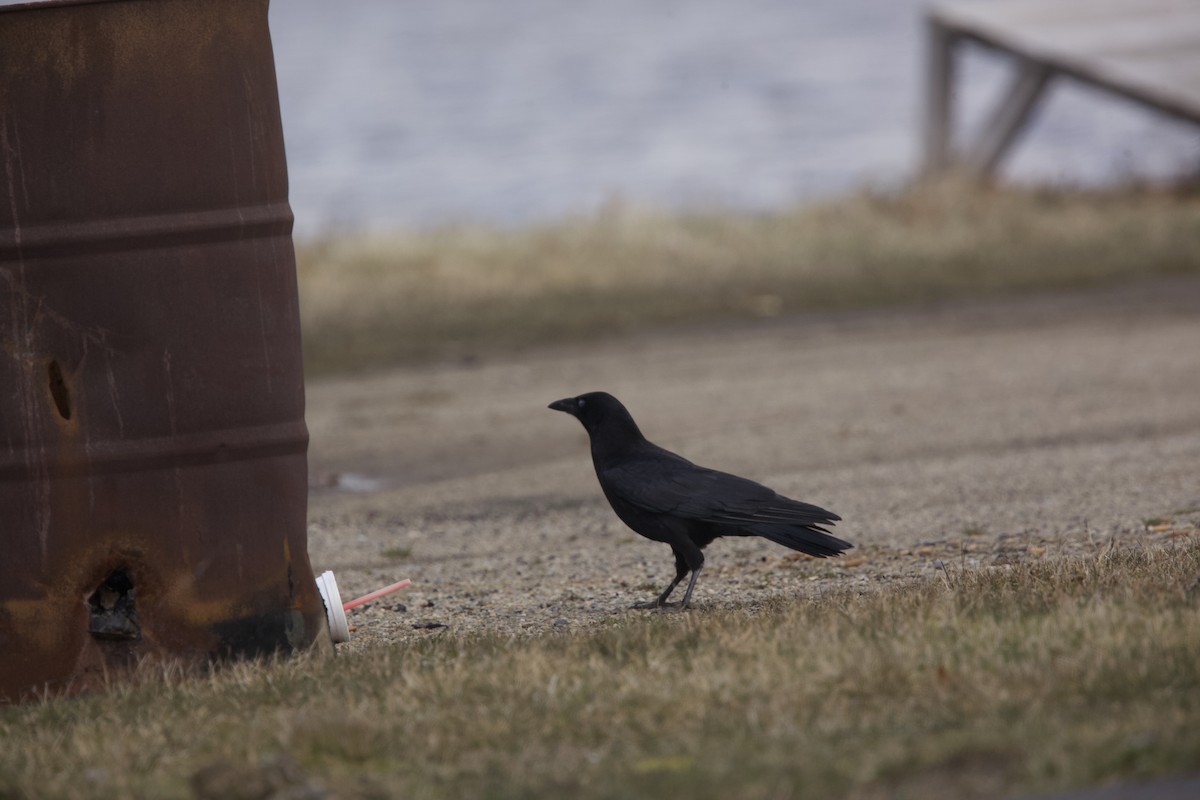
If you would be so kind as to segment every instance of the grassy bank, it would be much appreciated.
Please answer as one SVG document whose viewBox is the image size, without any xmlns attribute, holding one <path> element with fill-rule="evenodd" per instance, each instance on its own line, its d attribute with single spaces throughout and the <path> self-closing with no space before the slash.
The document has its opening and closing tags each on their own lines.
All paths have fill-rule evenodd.
<svg viewBox="0 0 1200 800">
<path fill-rule="evenodd" d="M 1200 762 L 1200 545 L 1190 544 L 1146 551 L 1109 550 L 1082 560 L 1021 564 L 975 572 L 950 571 L 920 584 L 831 593 L 753 610 L 632 615 L 590 632 L 516 640 L 432 638 L 414 646 L 332 659 L 302 659 L 275 665 L 241 665 L 202 679 L 169 677 L 102 695 L 0 710 L 0 797 L 318 797 L 480 797 L 986 797 L 1194 770 Z"/>
<path fill-rule="evenodd" d="M 307 366 L 312 375 L 435 358 L 467 356 L 679 323 L 930 301 L 960 296 L 1080 285 L 1148 276 L 1200 271 L 1200 193 L 1189 190 L 1122 189 L 1101 192 L 987 189 L 949 180 L 891 195 L 867 193 L 785 212 L 761 215 L 718 214 L 673 216 L 612 209 L 592 217 L 518 230 L 459 227 L 392 235 L 337 236 L 300 246 L 298 257 Z"/>
</svg>

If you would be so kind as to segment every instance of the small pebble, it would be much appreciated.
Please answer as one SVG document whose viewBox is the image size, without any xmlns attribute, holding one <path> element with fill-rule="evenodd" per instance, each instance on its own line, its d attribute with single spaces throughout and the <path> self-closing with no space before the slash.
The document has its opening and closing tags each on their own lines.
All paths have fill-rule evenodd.
<svg viewBox="0 0 1200 800">
<path fill-rule="evenodd" d="M 448 628 L 448 625 L 444 623 L 432 621 L 427 621 L 425 622 L 420 622 L 413 625 L 413 629 L 420 630 L 430 630 L 442 628 Z"/>
</svg>

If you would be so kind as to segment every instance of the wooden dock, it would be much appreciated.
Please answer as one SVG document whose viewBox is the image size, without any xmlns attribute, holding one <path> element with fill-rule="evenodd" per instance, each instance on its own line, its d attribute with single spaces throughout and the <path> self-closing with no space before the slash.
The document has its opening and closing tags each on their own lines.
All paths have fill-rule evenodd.
<svg viewBox="0 0 1200 800">
<path fill-rule="evenodd" d="M 926 172 L 935 172 L 958 164 L 981 176 L 991 175 L 1016 140 L 1051 80 L 1060 75 L 1104 90 L 1177 118 L 1200 124 L 1200 0 L 971 0 L 934 5 L 927 13 L 928 53 L 923 147 Z M 1011 55 L 1017 68 L 1011 85 L 984 125 L 978 138 L 960 149 L 953 146 L 953 102 L 957 51 L 968 41 Z"/>
</svg>

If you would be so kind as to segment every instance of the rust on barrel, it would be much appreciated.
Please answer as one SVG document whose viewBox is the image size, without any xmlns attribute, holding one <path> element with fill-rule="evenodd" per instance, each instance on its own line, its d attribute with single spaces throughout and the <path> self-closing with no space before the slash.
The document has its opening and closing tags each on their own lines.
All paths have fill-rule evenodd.
<svg viewBox="0 0 1200 800">
<path fill-rule="evenodd" d="M 194 661 L 307 648 L 324 631 L 325 617 L 306 552 L 307 450 L 297 291 L 285 157 L 265 0 L 82 0 L 0 7 L 0 544 L 0 702 L 50 690 L 83 688 L 146 658 Z"/>
</svg>

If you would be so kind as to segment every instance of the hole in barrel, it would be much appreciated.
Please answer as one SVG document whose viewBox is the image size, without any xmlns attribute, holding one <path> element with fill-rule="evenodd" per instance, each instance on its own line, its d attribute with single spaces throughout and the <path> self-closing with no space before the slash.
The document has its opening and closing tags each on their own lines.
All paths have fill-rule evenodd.
<svg viewBox="0 0 1200 800">
<path fill-rule="evenodd" d="M 70 394 L 60 366 L 56 360 L 52 360 L 48 366 L 49 388 L 58 413 L 65 420 L 71 420 Z"/>
<path fill-rule="evenodd" d="M 93 637 L 103 640 L 136 640 L 140 638 L 140 626 L 135 605 L 136 589 L 128 568 L 122 567 L 112 571 L 88 598 L 90 616 L 89 631 Z"/>
</svg>

